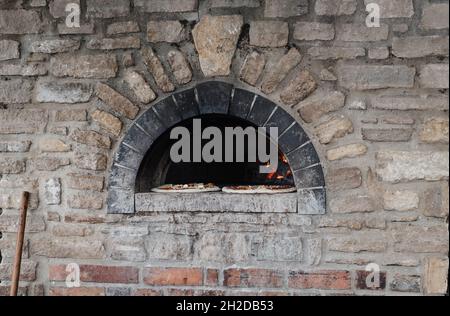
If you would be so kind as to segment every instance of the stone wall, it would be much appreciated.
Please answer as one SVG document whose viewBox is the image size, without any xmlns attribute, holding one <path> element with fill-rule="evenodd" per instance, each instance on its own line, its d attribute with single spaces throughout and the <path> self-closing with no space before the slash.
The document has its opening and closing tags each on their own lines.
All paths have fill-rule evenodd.
<svg viewBox="0 0 450 316">
<path fill-rule="evenodd" d="M 21 0 L 0 0 L 0 296 L 8 292 L 17 228 L 19 197 L 24 188 L 32 192 L 20 289 L 22 295 L 343 295 L 415 295 L 444 294 L 447 290 L 448 252 L 448 220 L 449 131 L 448 106 L 449 72 L 448 1 L 431 0 Z M 108 215 L 105 205 L 109 172 L 117 145 L 135 117 L 169 94 L 215 78 L 265 95 L 296 117 L 308 133 L 321 158 L 326 175 L 328 202 L 326 215 L 197 213 Z M 65 24 L 66 3 L 81 3 L 81 27 L 72 29 Z M 81 288 L 66 288 L 66 264 L 77 263 L 81 270 Z M 381 9 L 381 27 L 369 28 L 365 25 L 367 3 L 377 3 Z M 381 268 L 379 288 L 368 288 L 366 266 L 373 262 Z"/>
</svg>

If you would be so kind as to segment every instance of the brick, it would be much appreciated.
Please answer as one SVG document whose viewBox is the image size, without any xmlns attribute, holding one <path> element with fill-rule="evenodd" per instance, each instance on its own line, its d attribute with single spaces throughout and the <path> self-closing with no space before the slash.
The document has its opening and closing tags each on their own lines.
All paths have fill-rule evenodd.
<svg viewBox="0 0 450 316">
<path fill-rule="evenodd" d="M 448 287 L 448 281 L 449 259 L 447 258 L 430 257 L 425 260 L 424 286 L 423 284 L 425 294 L 434 295 L 442 295 L 447 293 Z"/>
<path fill-rule="evenodd" d="M 342 24 L 337 27 L 337 39 L 341 41 L 350 42 L 368 42 L 383 41 L 388 39 L 389 29 L 388 25 L 382 23 L 379 28 L 372 28 L 368 27 L 364 24 Z"/>
<path fill-rule="evenodd" d="M 315 11 L 317 15 L 335 16 L 346 15 L 350 15 L 356 12 L 357 4 L 357 0 L 317 0 L 315 6 Z"/>
<path fill-rule="evenodd" d="M 33 7 L 39 7 L 46 6 L 47 2 L 47 0 L 31 0 L 30 2 L 30 6 Z"/>
<path fill-rule="evenodd" d="M 352 237 L 332 237 L 327 240 L 328 250 L 343 253 L 364 253 L 362 252 L 380 253 L 385 252 L 387 248 L 387 243 L 382 238 L 381 240 L 373 237 L 367 236 L 367 233 L 359 233 L 359 235 Z"/>
<path fill-rule="evenodd" d="M 93 88 L 89 83 L 61 80 L 56 81 L 40 80 L 36 83 L 35 94 L 35 98 L 37 102 L 42 103 L 84 103 L 89 101 L 91 97 L 93 92 Z"/>
<path fill-rule="evenodd" d="M 426 120 L 423 124 L 421 128 L 419 137 L 421 142 L 426 143 L 438 143 L 449 144 L 449 122 L 448 118 L 442 118 L 436 117 L 434 118 L 430 118 Z"/>
<path fill-rule="evenodd" d="M 382 65 L 383 66 L 375 65 L 342 65 L 341 63 L 337 70 L 340 85 L 345 88 L 353 90 L 365 90 L 389 88 L 412 88 L 414 85 L 414 78 L 416 73 L 415 68 L 406 66 Z"/>
<path fill-rule="evenodd" d="M 199 286 L 203 284 L 203 273 L 202 269 L 198 268 L 170 268 L 172 267 L 162 268 L 153 267 L 151 268 L 144 268 L 143 275 L 143 280 L 145 284 L 150 285 L 166 286 L 170 285 L 175 286 Z"/>
<path fill-rule="evenodd" d="M 75 209 L 83 209 L 90 210 L 88 209 L 98 210 L 102 208 L 103 206 L 103 198 L 102 196 L 98 194 L 94 194 L 90 193 L 91 194 L 82 193 L 84 194 L 75 194 L 69 197 L 68 202 L 69 207 Z"/>
<path fill-rule="evenodd" d="M 265 76 L 262 83 L 262 91 L 267 94 L 273 93 L 278 86 L 281 82 L 287 76 L 289 72 L 299 64 L 302 59 L 302 55 L 300 53 L 296 48 L 293 48 L 288 51 L 288 53 L 281 58 L 279 62 L 268 71 Z"/>
<path fill-rule="evenodd" d="M 103 259 L 105 256 L 105 249 L 102 241 L 89 239 L 85 238 L 81 239 L 77 238 L 57 238 L 39 237 L 31 240 L 31 253 L 35 255 L 52 258 L 88 259 Z"/>
<path fill-rule="evenodd" d="M 75 4 L 80 5 L 80 0 L 51 0 L 49 3 L 49 10 L 51 15 L 55 18 L 62 18 L 67 16 L 66 7 L 67 5 L 71 3 Z"/>
<path fill-rule="evenodd" d="M 281 47 L 286 46 L 288 42 L 289 32 L 288 22 L 278 21 L 252 21 L 250 24 L 250 45 L 262 47 Z"/>
<path fill-rule="evenodd" d="M 50 40 L 42 40 L 33 42 L 30 46 L 30 51 L 34 53 L 38 53 L 51 54 L 60 53 L 78 50 L 80 47 L 80 41 L 76 40 L 68 39 L 54 39 Z"/>
<path fill-rule="evenodd" d="M 89 40 L 86 44 L 86 48 L 94 50 L 107 50 L 130 49 L 139 49 L 141 45 L 139 37 L 133 36 L 126 36 L 128 37 L 113 38 L 93 39 Z"/>
<path fill-rule="evenodd" d="M 26 281 L 31 282 L 36 280 L 36 275 L 37 263 L 35 262 L 29 261 L 25 261 L 21 263 L 20 277 L 20 281 Z M 12 273 L 13 269 L 13 264 L 3 263 L 1 264 L 0 265 L 0 278 L 4 281 L 11 280 Z"/>
<path fill-rule="evenodd" d="M 20 207 L 21 199 L 21 195 L 20 193 L 16 191 L 17 192 L 5 193 L 0 195 L 0 208 L 7 209 L 19 209 Z M 39 198 L 37 194 L 33 193 L 30 196 L 29 203 L 29 207 L 28 205 L 29 210 L 33 210 L 37 208 L 39 205 Z"/>
<path fill-rule="evenodd" d="M 424 30 L 445 29 L 449 28 L 449 3 L 436 3 L 434 4 L 427 5 L 423 7 L 422 19 L 420 25 Z"/>
<path fill-rule="evenodd" d="M 396 274 L 390 284 L 390 289 L 395 292 L 401 292 L 420 293 L 421 291 L 421 278 L 418 276 L 413 276 Z"/>
<path fill-rule="evenodd" d="M 74 161 L 73 161 L 76 167 L 81 169 L 97 171 L 105 170 L 107 165 L 107 158 L 105 155 L 92 153 L 87 153 L 85 154 L 78 154 L 74 157 Z"/>
<path fill-rule="evenodd" d="M 78 225 L 68 224 L 56 224 L 53 226 L 52 233 L 53 235 L 59 237 L 83 237 L 92 236 L 94 233 L 94 229 L 90 227 Z"/>
<path fill-rule="evenodd" d="M 208 269 L 206 270 L 205 285 L 208 286 L 217 286 L 219 281 L 219 270 L 215 269 Z"/>
<path fill-rule="evenodd" d="M 366 145 L 362 144 L 349 144 L 351 145 L 346 145 L 328 150 L 326 155 L 328 160 L 333 161 L 342 159 L 347 158 L 352 158 L 356 157 L 361 156 L 367 153 L 368 149 Z"/>
<path fill-rule="evenodd" d="M 340 59 L 353 59 L 367 55 L 364 48 L 353 47 L 355 48 L 349 47 L 312 47 L 308 49 L 307 53 L 315 59 L 322 60 L 335 59 L 333 60 Z"/>
<path fill-rule="evenodd" d="M 192 256 L 193 240 L 188 236 L 178 236 L 173 234 L 157 233 L 153 233 L 149 242 L 145 243 L 149 254 L 149 258 L 153 259 L 162 260 L 189 260 Z M 151 241 L 151 240 L 158 241 L 157 243 Z"/>
<path fill-rule="evenodd" d="M 149 71 L 152 75 L 158 87 L 164 92 L 171 92 L 175 90 L 175 87 L 168 76 L 159 58 L 155 53 L 150 47 L 144 47 L 141 51 L 142 56 L 144 63 L 147 67 Z"/>
<path fill-rule="evenodd" d="M 192 71 L 188 60 L 182 52 L 177 50 L 171 50 L 168 54 L 168 62 L 174 76 L 178 84 L 185 84 L 189 83 L 192 79 Z"/>
<path fill-rule="evenodd" d="M 112 18 L 128 16 L 130 13 L 130 0 L 87 0 L 87 16 L 93 18 Z"/>
<path fill-rule="evenodd" d="M 350 189 L 354 189 L 360 187 L 362 183 L 362 174 L 359 168 L 354 167 L 352 168 L 347 168 L 333 169 L 328 172 L 327 177 L 327 186 L 330 190 L 335 191 Z"/>
<path fill-rule="evenodd" d="M 0 230 L 3 233 L 17 233 L 18 229 L 19 217 L 18 215 L 9 215 L 3 214 L 1 218 L 0 225 Z M 43 232 L 46 227 L 43 217 L 38 216 L 34 216 L 28 215 L 27 218 L 26 228 L 26 232 L 29 233 Z"/>
<path fill-rule="evenodd" d="M 394 128 L 390 129 L 372 128 L 363 128 L 361 131 L 363 140 L 375 142 L 405 142 L 410 141 L 414 130 L 410 128 Z"/>
<path fill-rule="evenodd" d="M 43 152 L 49 152 L 51 153 L 56 152 L 67 152 L 71 150 L 71 146 L 65 143 L 59 139 L 53 138 L 44 138 L 39 141 L 39 149 Z"/>
<path fill-rule="evenodd" d="M 142 262 L 146 261 L 147 255 L 143 243 L 126 244 L 126 245 L 115 243 L 111 250 L 111 258 L 114 260 L 133 262 Z"/>
<path fill-rule="evenodd" d="M 414 119 L 407 116 L 397 116 L 393 115 L 391 116 L 387 116 L 383 117 L 381 121 L 386 124 L 395 125 L 413 125 L 415 124 L 415 120 Z"/>
<path fill-rule="evenodd" d="M 138 23 L 134 21 L 128 21 L 126 22 L 116 22 L 108 25 L 107 30 L 107 34 L 110 35 L 122 34 L 131 33 L 135 33 L 140 32 L 140 28 Z"/>
<path fill-rule="evenodd" d="M 121 296 L 126 297 L 131 295 L 131 288 L 123 287 L 110 287 L 112 288 L 107 288 L 106 292 L 106 296 L 112 296 L 117 297 L 115 296 L 123 297 Z"/>
<path fill-rule="evenodd" d="M 0 10 L 0 34 L 36 34 L 41 32 L 43 24 L 41 18 L 40 14 L 36 11 L 32 10 L 26 10 L 18 9 L 16 10 Z"/>
<path fill-rule="evenodd" d="M 449 64 L 428 64 L 421 67 L 419 73 L 420 71 L 419 78 L 419 83 L 422 88 L 441 89 L 449 89 Z"/>
<path fill-rule="evenodd" d="M 408 37 L 394 37 L 392 44 L 392 52 L 394 56 L 405 58 L 417 58 L 431 56 L 449 56 L 449 36 L 410 36 Z"/>
<path fill-rule="evenodd" d="M 71 139 L 76 142 L 82 144 L 86 145 L 100 148 L 109 149 L 111 148 L 111 142 L 110 138 L 99 133 L 95 131 L 89 130 L 82 130 L 76 129 L 71 135 Z"/>
<path fill-rule="evenodd" d="M 89 22 L 87 23 L 82 23 L 79 28 L 68 27 L 65 23 L 61 23 L 57 25 L 58 33 L 62 35 L 71 35 L 76 34 L 74 35 L 89 34 L 93 34 L 95 29 L 95 27 L 94 22 Z"/>
<path fill-rule="evenodd" d="M 102 83 L 98 83 L 96 87 L 96 95 L 104 102 L 108 105 L 115 111 L 129 119 L 134 119 L 137 115 L 139 111 L 139 108 L 126 98 L 113 89 L 107 85 Z"/>
<path fill-rule="evenodd" d="M 70 165 L 70 160 L 67 158 L 63 158 L 49 157 L 43 156 L 36 158 L 33 162 L 33 164 L 36 169 L 40 171 L 55 171 L 61 168 L 62 167 Z"/>
<path fill-rule="evenodd" d="M 142 296 L 150 296 L 148 297 L 155 296 L 161 296 L 163 295 L 162 290 L 150 289 L 135 289 L 134 291 L 133 289 L 132 295 L 135 296 L 141 297 Z"/>
<path fill-rule="evenodd" d="M 330 201 L 330 208 L 331 212 L 336 213 L 342 214 L 351 213 L 368 213 L 373 212 L 378 208 L 375 202 L 370 196 L 362 195 L 351 195 L 349 196 L 342 196 L 336 197 Z"/>
<path fill-rule="evenodd" d="M 411 95 L 413 96 L 385 96 L 372 98 L 371 102 L 373 108 L 377 109 L 388 110 L 395 110 L 404 111 L 415 110 L 420 111 L 433 110 L 448 111 L 448 97 L 444 97 L 436 95 L 426 95 L 422 96 L 416 95 L 417 96 Z"/>
<path fill-rule="evenodd" d="M 135 267 L 127 266 L 116 266 L 94 265 L 80 265 L 80 281 L 84 282 L 103 283 L 112 283 L 129 284 L 138 283 L 139 269 Z M 51 265 L 49 268 L 49 279 L 52 281 L 65 281 L 68 274 L 65 265 Z"/>
<path fill-rule="evenodd" d="M 298 106 L 299 107 L 298 112 L 302 118 L 305 122 L 310 123 L 318 121 L 322 116 L 331 112 L 334 112 L 344 107 L 345 103 L 345 95 L 339 91 L 319 90 L 305 100 L 299 103 Z"/>
<path fill-rule="evenodd" d="M 19 49 L 20 43 L 16 41 L 10 40 L 0 40 L 0 61 L 2 61 L 21 58 L 20 57 L 20 53 Z"/>
<path fill-rule="evenodd" d="M 20 159 L 6 158 L 0 158 L 0 173 L 3 174 L 16 174 L 23 173 L 25 170 L 25 161 Z"/>
<path fill-rule="evenodd" d="M 49 295 L 52 296 L 73 296 L 77 297 L 88 296 L 105 296 L 105 289 L 101 287 L 80 287 L 76 288 L 58 287 L 51 286 L 49 289 Z"/>
<path fill-rule="evenodd" d="M 362 290 L 382 290 L 386 289 L 386 272 L 376 272 L 364 271 L 358 270 L 360 271 L 356 271 L 356 288 Z"/>
<path fill-rule="evenodd" d="M 260 1 L 258 0 L 211 0 L 210 5 L 213 8 L 236 8 L 243 7 L 252 8 L 256 8 L 260 6 Z"/>
<path fill-rule="evenodd" d="M 325 122 L 315 127 L 315 132 L 321 144 L 327 144 L 331 143 L 334 139 L 341 138 L 349 134 L 353 133 L 354 130 L 352 121 L 346 117 L 342 116 L 331 117 L 331 118 Z"/>
<path fill-rule="evenodd" d="M 126 69 L 124 76 L 124 79 L 127 84 L 135 94 L 139 102 L 147 104 L 156 99 L 156 94 L 149 85 L 141 74 L 135 71 Z"/>
<path fill-rule="evenodd" d="M 308 13 L 308 0 L 266 0 L 265 5 L 264 16 L 272 18 L 283 17 L 283 18 L 287 17 L 298 16 L 304 15 Z"/>
<path fill-rule="evenodd" d="M 5 296 L 5 297 L 10 295 L 10 292 L 11 286 L 7 285 L 9 286 L 0 286 L 0 296 Z M 19 286 L 17 296 L 28 296 L 28 286 Z"/>
<path fill-rule="evenodd" d="M 97 110 L 91 114 L 91 116 L 93 121 L 99 123 L 100 127 L 117 137 L 118 136 L 119 136 L 122 130 L 122 122 L 118 118 L 111 114 L 103 111 Z"/>
<path fill-rule="evenodd" d="M 0 153 L 7 152 L 17 152 L 19 153 L 28 152 L 31 146 L 31 141 L 0 141 Z"/>
<path fill-rule="evenodd" d="M 67 175 L 67 184 L 69 188 L 79 190 L 88 190 L 99 191 L 99 192 L 103 191 L 104 185 L 104 177 L 87 174 L 81 174 L 71 173 Z"/>
<path fill-rule="evenodd" d="M 240 79 L 245 82 L 253 86 L 255 86 L 261 76 L 263 71 L 266 64 L 266 60 L 264 54 L 261 54 L 255 51 L 251 51 L 253 52 L 249 53 L 243 63 L 242 67 L 240 71 Z"/>
<path fill-rule="evenodd" d="M 380 8 L 381 17 L 382 19 L 387 18 L 409 18 L 413 16 L 415 12 L 412 0 L 396 0 L 394 1 L 390 0 L 364 0 L 365 5 L 372 3 L 378 4 Z"/>
<path fill-rule="evenodd" d="M 118 70 L 117 61 L 115 55 L 105 54 L 95 54 L 91 55 L 73 54 L 66 53 L 64 54 L 57 55 L 51 58 L 50 67 L 50 71 L 54 76 L 59 77 L 89 78 L 94 79 L 106 79 L 115 77 Z"/>
<path fill-rule="evenodd" d="M 185 12 L 196 11 L 198 6 L 198 0 L 155 0 L 151 1 L 143 0 L 134 0 L 134 6 L 145 12 Z"/>
<path fill-rule="evenodd" d="M 232 268 L 224 271 L 224 286 L 231 287 L 262 287 L 273 288 L 282 287 L 283 283 L 283 273 L 280 271 L 264 269 L 252 268 L 254 269 L 244 269 Z"/>
<path fill-rule="evenodd" d="M 215 261 L 231 263 L 232 262 L 246 262 L 250 258 L 252 242 L 249 235 L 242 233 L 231 233 L 210 232 L 203 234 L 195 244 L 194 255 L 194 259 L 207 262 Z"/>
<path fill-rule="evenodd" d="M 2 256 L 4 259 L 9 258 L 14 258 L 15 256 L 16 241 L 17 239 L 15 234 L 11 234 L 11 235 L 4 234 L 1 240 L 0 241 L 0 246 L 2 250 Z M 25 238 L 24 240 L 22 256 L 22 260 L 28 259 L 29 258 L 28 239 Z M 2 261 L 5 262 L 6 260 Z"/>
<path fill-rule="evenodd" d="M 390 211 L 409 211 L 417 209 L 419 206 L 419 197 L 417 193 L 410 191 L 386 191 L 383 195 L 383 201 L 384 209 Z"/>
<path fill-rule="evenodd" d="M 147 38 L 149 42 L 156 43 L 161 42 L 174 43 L 178 43 L 183 41 L 187 39 L 187 33 L 185 28 L 183 24 L 179 21 L 149 21 L 147 25 Z"/>
<path fill-rule="evenodd" d="M 442 183 L 440 188 L 434 188 L 426 190 L 423 194 L 422 199 L 422 206 L 423 214 L 428 217 L 443 218 L 448 217 L 449 213 L 449 205 L 448 201 L 449 199 L 448 182 Z"/>
<path fill-rule="evenodd" d="M 55 113 L 55 121 L 60 122 L 83 122 L 87 120 L 87 111 L 85 110 L 60 110 Z"/>
<path fill-rule="evenodd" d="M 14 79 L 8 80 L 0 79 L 0 102 L 9 104 L 28 103 L 31 101 L 32 92 L 33 86 L 33 82 L 29 80 L 23 79 Z"/>
<path fill-rule="evenodd" d="M 374 48 L 370 48 L 368 52 L 368 55 L 369 59 L 373 59 L 378 60 L 385 59 L 389 58 L 390 52 L 388 47 L 376 47 Z"/>
<path fill-rule="evenodd" d="M 46 75 L 48 71 L 46 64 L 37 62 L 38 63 L 30 63 L 25 65 L 17 64 L 0 64 L 0 76 L 20 76 L 24 77 L 41 76 Z"/>
<path fill-rule="evenodd" d="M 304 252 L 302 238 L 299 236 L 271 235 L 269 236 L 265 236 L 256 242 L 257 246 L 255 245 L 257 249 L 257 257 L 259 261 L 295 261 L 297 262 L 302 261 Z"/>
<path fill-rule="evenodd" d="M 351 288 L 351 276 L 349 272 L 345 271 L 324 271 L 312 272 L 294 271 L 289 272 L 288 286 L 289 288 L 302 289 L 314 289 L 337 290 L 345 290 Z"/>
<path fill-rule="evenodd" d="M 192 32 L 195 46 L 199 56 L 200 64 L 203 73 L 206 77 L 217 76 L 226 76 L 230 74 L 230 67 L 234 56 L 241 31 L 244 22 L 243 17 L 239 15 L 215 16 L 206 15 L 201 18 L 200 23 L 197 23 Z"/>
<path fill-rule="evenodd" d="M 392 239 L 395 252 L 406 253 L 440 253 L 444 254 L 448 252 L 449 242 L 448 228 L 444 225 L 426 227 L 428 226 L 415 226 L 411 225 L 409 226 L 396 226 L 392 228 Z"/>
<path fill-rule="evenodd" d="M 321 40 L 326 41 L 333 40 L 335 35 L 334 25 L 332 24 L 313 22 L 297 22 L 294 26 L 295 28 L 293 36 L 294 40 L 307 41 Z"/>
<path fill-rule="evenodd" d="M 394 151 L 381 151 L 376 154 L 376 171 L 380 180 L 391 182 L 404 182 L 416 180 L 437 181 L 437 180 L 448 179 L 449 170 L 448 166 L 449 160 L 448 152 L 438 152 L 434 151 L 428 152 L 420 152 L 416 151 L 412 152 Z"/>
<path fill-rule="evenodd" d="M 296 75 L 280 94 L 280 98 L 284 104 L 292 106 L 305 99 L 313 93 L 317 88 L 317 83 L 314 78 L 310 72 L 306 70 L 302 70 Z"/>
</svg>

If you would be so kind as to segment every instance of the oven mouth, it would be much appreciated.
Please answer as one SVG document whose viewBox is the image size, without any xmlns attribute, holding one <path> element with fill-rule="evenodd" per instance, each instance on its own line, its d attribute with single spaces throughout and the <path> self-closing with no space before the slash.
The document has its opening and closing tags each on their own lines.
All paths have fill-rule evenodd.
<svg viewBox="0 0 450 316">
<path fill-rule="evenodd" d="M 195 154 L 193 126 L 195 120 L 201 120 L 202 130 L 212 127 L 217 128 L 225 136 L 225 128 L 251 128 L 258 129 L 255 125 L 243 119 L 224 114 L 207 114 L 186 120 L 166 130 L 153 144 L 146 154 L 138 171 L 135 189 L 137 193 L 145 193 L 166 185 L 173 185 L 177 187 L 181 185 L 190 186 L 197 183 L 212 184 L 220 189 L 234 187 L 273 186 L 287 186 L 295 188 L 293 174 L 286 157 L 277 146 L 277 153 L 276 170 L 269 173 L 261 173 L 260 167 L 270 165 L 271 162 L 249 161 L 249 138 L 245 137 L 244 154 L 239 156 L 246 158 L 238 162 L 193 162 L 192 158 Z M 170 153 L 172 146 L 178 141 L 171 138 L 171 130 L 179 127 L 185 128 L 190 131 L 191 140 L 188 151 L 191 157 L 190 162 L 173 162 Z M 233 139 L 233 148 L 231 148 L 235 159 L 238 155 L 237 140 Z M 224 155 L 231 149 L 224 145 L 226 141 L 221 140 L 221 151 Z M 201 148 L 210 141 L 202 139 Z M 269 135 L 266 135 L 267 149 L 270 141 Z"/>
</svg>

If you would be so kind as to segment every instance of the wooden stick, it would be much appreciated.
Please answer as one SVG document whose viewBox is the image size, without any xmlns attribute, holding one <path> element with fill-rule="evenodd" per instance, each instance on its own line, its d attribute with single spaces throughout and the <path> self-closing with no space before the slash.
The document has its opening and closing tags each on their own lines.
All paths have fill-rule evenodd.
<svg viewBox="0 0 450 316">
<path fill-rule="evenodd" d="M 29 200 L 30 192 L 23 192 L 21 197 L 20 214 L 17 238 L 15 257 L 13 269 L 11 290 L 10 292 L 10 296 L 17 296 L 20 274 L 22 257 L 24 238 L 26 222 L 27 212 Z"/>
</svg>

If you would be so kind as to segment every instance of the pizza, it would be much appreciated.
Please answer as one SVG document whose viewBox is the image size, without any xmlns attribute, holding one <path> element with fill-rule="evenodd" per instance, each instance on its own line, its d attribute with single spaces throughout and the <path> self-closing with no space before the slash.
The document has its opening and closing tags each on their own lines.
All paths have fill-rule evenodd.
<svg viewBox="0 0 450 316">
<path fill-rule="evenodd" d="M 205 183 L 191 183 L 189 184 L 166 184 L 161 186 L 157 188 L 152 189 L 153 192 L 160 193 L 194 193 L 211 192 L 215 192 L 220 191 L 220 188 L 211 183 L 203 184 Z"/>
<path fill-rule="evenodd" d="M 290 185 L 244 185 L 239 186 L 231 186 L 225 187 L 221 190 L 226 193 L 243 194 L 272 194 L 289 193 L 296 192 L 296 188 Z"/>
</svg>

